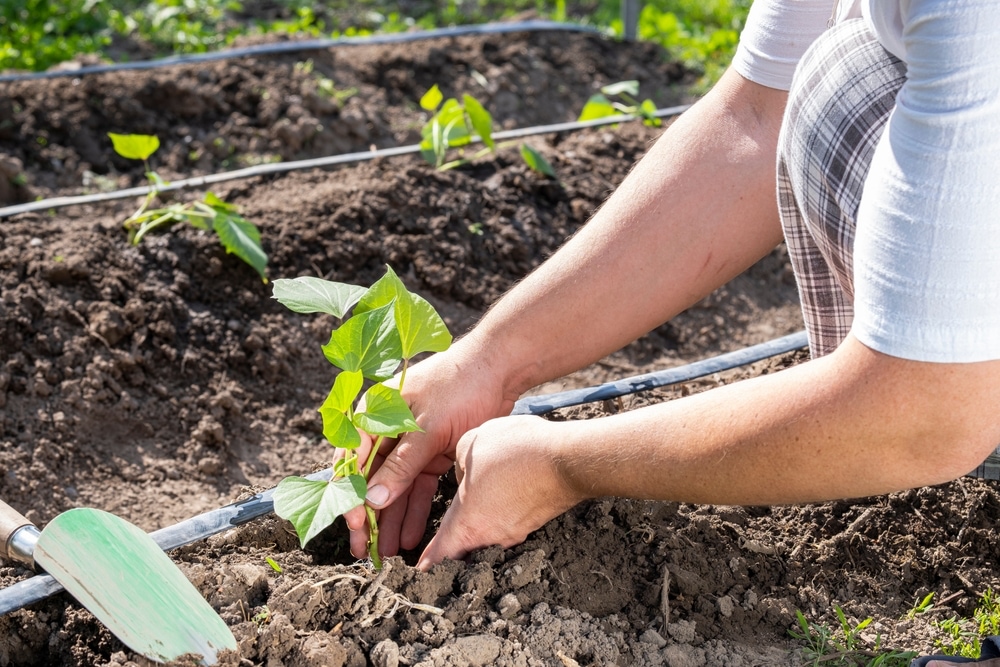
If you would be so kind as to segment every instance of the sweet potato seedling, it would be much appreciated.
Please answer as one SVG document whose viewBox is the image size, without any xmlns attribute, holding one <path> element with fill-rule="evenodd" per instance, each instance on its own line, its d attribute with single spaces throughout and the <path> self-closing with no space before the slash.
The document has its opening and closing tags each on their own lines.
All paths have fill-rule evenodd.
<svg viewBox="0 0 1000 667">
<path fill-rule="evenodd" d="M 122 134 L 109 133 L 115 151 L 121 156 L 128 159 L 142 160 L 150 189 L 139 208 L 123 223 L 133 244 L 138 244 L 147 233 L 178 222 L 186 222 L 202 230 L 214 232 L 227 252 L 234 254 L 257 271 L 263 280 L 267 283 L 266 272 L 267 256 L 261 246 L 260 233 L 256 226 L 241 216 L 236 206 L 227 203 L 211 192 L 207 192 L 203 200 L 185 204 L 175 203 L 159 208 L 151 208 L 165 182 L 156 172 L 150 169 L 148 159 L 160 146 L 159 138 L 154 135 Z"/>
<path fill-rule="evenodd" d="M 477 99 L 467 94 L 463 95 L 461 101 L 457 98 L 444 99 L 437 83 L 420 98 L 420 107 L 433 114 L 422 129 L 421 154 L 427 162 L 433 165 L 439 170 L 447 170 L 464 165 L 506 146 L 514 146 L 517 142 L 504 143 L 498 146 L 493 137 L 493 117 Z M 531 169 L 545 176 L 556 178 L 554 168 L 538 151 L 525 142 L 519 147 L 522 158 Z M 478 136 L 485 146 L 466 158 L 462 147 L 471 143 L 474 136 Z M 448 152 L 454 148 L 459 148 L 460 157 L 448 161 Z"/>
<path fill-rule="evenodd" d="M 601 88 L 600 92 L 590 97 L 580 114 L 578 121 L 593 120 L 623 114 L 633 115 L 641 117 L 645 125 L 659 127 L 662 123 L 661 119 L 654 115 L 657 109 L 656 104 L 650 99 L 639 102 L 637 98 L 639 93 L 639 83 L 635 80 L 629 80 L 607 85 Z"/>
<path fill-rule="evenodd" d="M 326 399 L 319 408 L 326 440 L 336 449 L 331 481 L 315 481 L 300 477 L 288 477 L 280 482 L 274 492 L 275 513 L 293 523 L 302 547 L 345 512 L 364 504 L 373 463 L 383 440 L 421 429 L 401 394 L 410 359 L 424 352 L 438 352 L 449 348 L 452 338 L 445 324 L 431 304 L 409 290 L 389 267 L 384 276 L 368 288 L 311 277 L 274 280 L 273 297 L 291 310 L 301 313 L 326 313 L 342 320 L 353 308 L 353 313 L 332 332 L 329 342 L 321 348 L 328 361 L 340 370 Z M 370 531 L 369 554 L 376 569 L 382 568 L 378 550 L 378 530 L 375 512 L 366 506 Z M 360 462 L 357 451 L 362 442 L 362 432 L 375 438 L 365 460 Z M 366 380 L 374 383 L 361 395 Z"/>
</svg>

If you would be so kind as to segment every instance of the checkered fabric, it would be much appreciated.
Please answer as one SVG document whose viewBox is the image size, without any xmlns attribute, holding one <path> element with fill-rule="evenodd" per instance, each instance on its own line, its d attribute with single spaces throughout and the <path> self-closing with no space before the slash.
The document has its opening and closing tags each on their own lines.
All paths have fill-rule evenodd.
<svg viewBox="0 0 1000 667">
<path fill-rule="evenodd" d="M 821 356 L 833 351 L 848 334 L 853 318 L 853 253 L 856 217 L 873 152 L 906 74 L 905 65 L 885 50 L 860 18 L 837 24 L 821 36 L 803 57 L 794 77 L 779 142 L 778 191 L 781 218 L 790 257 L 795 270 L 812 356 Z"/>
<path fill-rule="evenodd" d="M 795 271 L 812 357 L 818 357 L 833 351 L 849 333 L 853 317 L 853 250 L 856 219 L 864 184 L 875 147 L 906 76 L 905 64 L 884 49 L 860 18 L 834 25 L 813 44 L 800 62 L 792 84 L 778 147 L 778 195 L 781 219 L 791 261 Z M 970 475 L 1000 481 L 1000 447 Z"/>
</svg>

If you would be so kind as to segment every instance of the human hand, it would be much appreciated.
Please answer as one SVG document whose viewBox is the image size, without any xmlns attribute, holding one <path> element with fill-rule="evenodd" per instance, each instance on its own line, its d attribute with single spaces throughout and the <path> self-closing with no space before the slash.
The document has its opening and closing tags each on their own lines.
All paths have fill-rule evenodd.
<svg viewBox="0 0 1000 667">
<path fill-rule="evenodd" d="M 463 436 L 457 446 L 455 462 L 459 487 L 436 535 L 427 546 L 418 563 L 418 568 L 425 570 L 445 558 L 460 559 L 475 549 L 496 544 L 507 548 L 523 542 L 530 533 L 583 500 L 561 474 L 556 447 L 559 425 L 537 417 L 515 416 L 491 420 Z"/>
<path fill-rule="evenodd" d="M 436 354 L 408 369 L 402 392 L 423 432 L 405 433 L 400 438 L 383 441 L 374 461 L 368 485 L 368 505 L 378 510 L 379 550 L 384 557 L 393 555 L 401 548 L 414 549 L 423 537 L 439 478 L 453 466 L 456 443 L 464 433 L 490 419 L 510 412 L 516 397 L 505 395 L 497 374 L 489 367 L 484 356 L 460 341 L 445 352 Z M 369 536 L 365 507 L 357 507 L 344 515 L 351 533 L 351 553 L 360 558 L 366 555 Z M 357 452 L 360 460 L 365 461 L 373 443 L 365 436 Z"/>
</svg>

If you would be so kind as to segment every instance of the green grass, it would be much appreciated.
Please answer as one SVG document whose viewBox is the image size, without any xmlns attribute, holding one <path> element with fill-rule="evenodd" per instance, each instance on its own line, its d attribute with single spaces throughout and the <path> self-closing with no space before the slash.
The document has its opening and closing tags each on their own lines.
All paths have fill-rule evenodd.
<svg viewBox="0 0 1000 667">
<path fill-rule="evenodd" d="M 993 591 L 988 589 L 982 596 L 971 618 L 954 617 L 934 622 L 935 627 L 945 635 L 935 640 L 935 645 L 944 655 L 979 658 L 982 637 L 1000 634 L 1000 603 Z"/>
<path fill-rule="evenodd" d="M 323 3 L 306 0 L 273 0 L 273 17 L 265 21 L 248 18 L 239 0 L 67 0 L 57 3 L 44 0 L 5 0 L 0 5 L 0 70 L 43 70 L 83 53 L 107 57 L 113 38 L 124 38 L 152 46 L 158 55 L 206 52 L 228 46 L 240 35 L 278 32 L 316 37 L 362 36 L 379 32 L 397 32 L 410 29 L 481 23 L 504 19 L 530 11 L 543 18 L 595 26 L 620 36 L 619 0 L 593 0 L 573 3 L 566 0 L 412 0 L 406 3 L 390 3 L 383 0 L 329 0 Z M 657 42 L 669 50 L 672 57 L 704 72 L 707 84 L 715 80 L 730 60 L 751 0 L 645 0 L 637 28 L 640 39 Z"/>
<path fill-rule="evenodd" d="M 883 647 L 881 635 L 871 636 L 868 628 L 872 621 L 872 617 L 854 624 L 848 620 L 841 607 L 834 605 L 838 623 L 836 628 L 809 621 L 800 611 L 796 611 L 798 627 L 789 631 L 790 635 L 802 644 L 803 665 L 810 667 L 907 667 L 917 653 Z"/>
</svg>

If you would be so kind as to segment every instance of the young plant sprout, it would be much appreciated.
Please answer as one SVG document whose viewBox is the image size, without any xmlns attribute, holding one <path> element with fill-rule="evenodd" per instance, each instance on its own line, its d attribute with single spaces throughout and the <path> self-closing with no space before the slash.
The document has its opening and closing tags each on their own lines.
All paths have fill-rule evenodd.
<svg viewBox="0 0 1000 667">
<path fill-rule="evenodd" d="M 433 165 L 439 170 L 447 170 L 467 164 L 502 147 L 515 145 L 517 141 L 498 146 L 492 137 L 493 125 L 492 116 L 477 99 L 465 93 L 460 102 L 456 97 L 445 100 L 437 83 L 420 98 L 420 107 L 433 114 L 422 130 L 421 154 L 427 162 Z M 523 142 L 520 146 L 521 157 L 531 169 L 545 176 L 557 178 L 552 165 L 535 149 Z M 476 134 L 485 146 L 468 158 L 463 156 L 446 162 L 449 149 L 468 145 Z"/>
<path fill-rule="evenodd" d="M 329 342 L 322 347 L 326 359 L 340 370 L 326 399 L 319 408 L 326 440 L 337 449 L 331 481 L 315 481 L 300 477 L 287 477 L 279 483 L 274 493 L 275 513 L 293 523 L 302 547 L 345 512 L 364 504 L 373 463 L 384 439 L 397 437 L 403 433 L 421 430 L 401 393 L 410 359 L 423 352 L 441 352 L 449 347 L 452 337 L 440 316 L 425 299 L 409 291 L 389 266 L 384 276 L 368 288 L 311 277 L 274 280 L 272 297 L 298 313 L 327 313 L 341 320 L 352 308 L 354 313 L 332 332 Z M 376 570 L 382 568 L 378 548 L 378 529 L 375 512 L 366 506 L 370 531 L 369 554 Z M 361 431 L 376 438 L 364 462 L 359 459 L 357 451 L 362 441 Z M 374 382 L 362 396 L 361 391 L 365 380 Z"/>
<path fill-rule="evenodd" d="M 601 88 L 600 93 L 591 96 L 581 112 L 578 121 L 591 120 L 624 114 L 640 116 L 646 126 L 659 127 L 662 123 L 661 119 L 654 115 L 657 109 L 655 103 L 650 99 L 639 102 L 637 98 L 640 84 L 635 80 L 628 80 L 610 84 Z M 609 99 L 617 97 L 619 101 Z"/>
<path fill-rule="evenodd" d="M 266 283 L 267 256 L 261 246 L 260 233 L 255 225 L 239 215 L 237 207 L 227 203 L 211 192 L 207 192 L 203 200 L 186 204 L 176 203 L 160 208 L 150 208 L 161 190 L 167 183 L 154 171 L 150 169 L 148 159 L 160 146 L 159 138 L 154 135 L 122 134 L 109 133 L 115 150 L 121 157 L 143 161 L 146 176 L 150 184 L 150 190 L 137 211 L 123 223 L 133 244 L 138 244 L 146 234 L 159 228 L 178 222 L 187 222 L 199 229 L 214 232 L 227 252 L 234 254 L 254 269 Z"/>
</svg>

